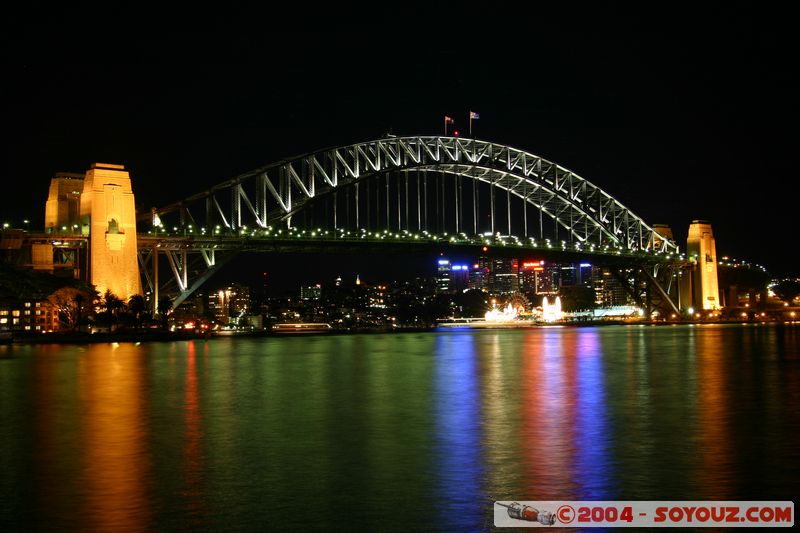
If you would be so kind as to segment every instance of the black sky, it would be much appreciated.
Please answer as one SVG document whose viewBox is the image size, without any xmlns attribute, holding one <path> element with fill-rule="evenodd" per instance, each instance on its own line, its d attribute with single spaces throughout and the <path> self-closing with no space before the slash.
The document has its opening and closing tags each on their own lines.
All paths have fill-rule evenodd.
<svg viewBox="0 0 800 533">
<path fill-rule="evenodd" d="M 332 34 L 271 34 L 259 37 L 257 49 L 234 41 L 225 60 L 209 61 L 157 58 L 151 45 L 137 62 L 106 61 L 90 64 L 21 62 L 7 65 L 1 90 L 6 135 L 2 171 L 7 193 L 0 199 L 0 216 L 13 222 L 27 217 L 42 225 L 49 178 L 57 171 L 85 171 L 92 161 L 123 163 L 131 170 L 138 205 L 146 208 L 174 201 L 245 171 L 289 156 L 329 146 L 377 138 L 390 129 L 396 134 L 439 134 L 444 114 L 455 117 L 459 128 L 466 128 L 469 109 L 482 115 L 474 124 L 476 137 L 506 143 L 555 161 L 606 190 L 649 223 L 668 223 L 683 245 L 690 220 L 700 218 L 713 222 L 718 252 L 759 262 L 776 274 L 798 273 L 790 252 L 797 226 L 797 174 L 793 161 L 798 120 L 795 41 L 785 14 L 736 5 L 701 14 L 670 13 L 665 21 L 653 16 L 616 16 L 579 25 L 533 24 L 525 31 L 486 34 L 476 27 L 464 35 L 438 32 L 422 37 L 400 32 L 365 38 L 347 30 Z"/>
</svg>

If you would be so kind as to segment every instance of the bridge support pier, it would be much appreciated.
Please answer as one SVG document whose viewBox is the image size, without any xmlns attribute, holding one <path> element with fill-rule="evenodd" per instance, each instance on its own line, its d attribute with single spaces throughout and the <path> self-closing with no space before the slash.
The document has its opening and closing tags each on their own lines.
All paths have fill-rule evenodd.
<svg viewBox="0 0 800 533">
<path fill-rule="evenodd" d="M 153 308 L 152 312 L 153 316 L 157 315 L 159 311 L 158 307 L 159 295 L 159 281 L 158 258 L 158 248 L 153 246 L 152 253 L 153 275 L 153 286 L 152 291 L 153 297 L 152 308 Z"/>
<path fill-rule="evenodd" d="M 636 266 L 632 271 L 625 272 L 620 268 L 611 268 L 611 273 L 621 284 L 634 301 L 636 305 L 643 309 L 648 318 L 653 318 L 654 312 L 663 317 L 673 314 L 680 317 L 680 308 L 669 293 L 677 289 L 677 285 L 672 283 L 674 275 L 673 269 L 653 267 L 654 273 L 649 272 L 650 266 Z"/>
</svg>

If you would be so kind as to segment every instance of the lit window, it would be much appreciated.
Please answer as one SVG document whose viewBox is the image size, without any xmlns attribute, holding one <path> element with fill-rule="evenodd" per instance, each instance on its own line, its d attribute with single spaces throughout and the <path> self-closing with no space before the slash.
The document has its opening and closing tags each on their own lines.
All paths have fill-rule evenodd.
<svg viewBox="0 0 800 533">
<path fill-rule="evenodd" d="M 1 311 L 0 309 L 0 316 L 7 316 L 9 313 L 10 312 L 6 309 L 2 309 Z"/>
<path fill-rule="evenodd" d="M 27 308 L 24 312 L 24 316 L 25 314 L 26 316 L 31 314 L 31 311 L 28 309 Z"/>
<path fill-rule="evenodd" d="M 26 308 L 30 308 L 31 306 L 31 302 L 25 302 L 25 306 Z"/>
<path fill-rule="evenodd" d="M 24 329 L 27 331 L 31 330 L 31 326 L 30 325 L 26 325 Z"/>
<path fill-rule="evenodd" d="M 19 324 L 19 320 L 21 319 L 17 318 L 13 318 L 12 321 L 13 324 L 15 325 Z"/>
<path fill-rule="evenodd" d="M 17 317 L 19 317 L 21 315 L 20 310 L 13 310 L 12 312 L 12 316 Z"/>
<path fill-rule="evenodd" d="M 38 317 L 39 314 L 40 316 L 41 314 L 42 313 L 40 309 L 37 309 L 35 312 L 35 313 Z"/>
<path fill-rule="evenodd" d="M 8 323 L 8 319 L 6 318 L 0 318 L 0 324 L 6 324 Z"/>
<path fill-rule="evenodd" d="M 40 307 L 41 307 L 41 302 L 36 302 L 35 305 L 37 308 Z"/>
</svg>

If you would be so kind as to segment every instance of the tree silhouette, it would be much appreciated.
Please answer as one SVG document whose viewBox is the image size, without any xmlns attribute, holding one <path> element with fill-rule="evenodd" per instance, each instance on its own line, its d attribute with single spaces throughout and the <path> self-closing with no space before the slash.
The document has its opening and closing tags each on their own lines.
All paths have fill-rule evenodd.
<svg viewBox="0 0 800 533">
<path fill-rule="evenodd" d="M 772 290 L 779 299 L 790 304 L 796 297 L 800 295 L 800 281 L 793 279 L 784 279 L 774 286 Z"/>
<path fill-rule="evenodd" d="M 172 302 L 170 298 L 165 297 L 158 300 L 158 310 L 161 318 L 162 324 L 162 329 L 167 329 L 168 325 L 168 316 L 173 307 Z"/>
<path fill-rule="evenodd" d="M 561 297 L 562 309 L 569 312 L 574 311 L 581 311 L 593 309 L 595 306 L 595 293 L 593 289 L 581 286 L 565 286 L 560 288 L 559 295 Z"/>
<path fill-rule="evenodd" d="M 141 319 L 146 310 L 146 304 L 143 296 L 136 294 L 129 298 L 128 305 L 128 311 L 134 315 L 136 329 L 139 329 L 141 326 Z"/>
<path fill-rule="evenodd" d="M 104 295 L 103 300 L 103 304 L 106 312 L 112 315 L 116 315 L 120 309 L 124 308 L 124 303 L 118 296 L 114 295 L 111 291 L 107 289 Z"/>
</svg>

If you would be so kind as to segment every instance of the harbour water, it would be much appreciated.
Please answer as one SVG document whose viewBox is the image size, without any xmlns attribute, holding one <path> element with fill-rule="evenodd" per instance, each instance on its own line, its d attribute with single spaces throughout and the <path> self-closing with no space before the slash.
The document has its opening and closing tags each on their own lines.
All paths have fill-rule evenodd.
<svg viewBox="0 0 800 533">
<path fill-rule="evenodd" d="M 0 345 L 0 530 L 88 531 L 325 529 L 411 531 L 467 531 L 491 529 L 494 500 L 788 500 L 800 492 L 800 327 L 776 325 L 553 327 L 522 330 L 452 330 L 425 333 L 218 339 L 138 344 Z"/>
</svg>

